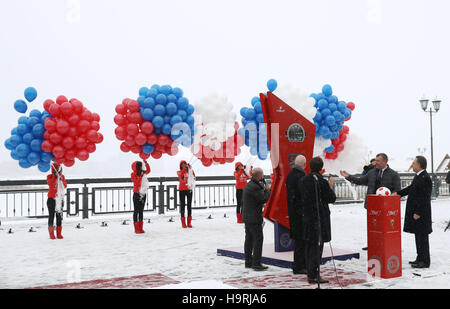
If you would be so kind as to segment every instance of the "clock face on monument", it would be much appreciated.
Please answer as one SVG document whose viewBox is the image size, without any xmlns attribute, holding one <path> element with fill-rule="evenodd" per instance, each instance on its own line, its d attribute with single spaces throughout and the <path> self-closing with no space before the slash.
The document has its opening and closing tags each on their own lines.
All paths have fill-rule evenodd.
<svg viewBox="0 0 450 309">
<path fill-rule="evenodd" d="M 286 136 L 289 142 L 293 142 L 298 143 L 304 142 L 306 135 L 304 128 L 299 124 L 297 123 L 293 123 L 295 124 L 291 124 L 286 132 Z"/>
</svg>

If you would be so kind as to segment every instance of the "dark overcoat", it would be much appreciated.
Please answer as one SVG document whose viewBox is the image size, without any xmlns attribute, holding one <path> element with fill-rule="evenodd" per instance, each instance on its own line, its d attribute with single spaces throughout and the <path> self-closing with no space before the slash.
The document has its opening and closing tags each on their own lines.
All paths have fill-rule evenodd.
<svg viewBox="0 0 450 309">
<path fill-rule="evenodd" d="M 302 239 L 302 214 L 301 197 L 299 187 L 300 181 L 306 174 L 302 168 L 298 167 L 294 167 L 288 175 L 286 180 L 287 198 L 288 213 L 289 217 L 290 233 L 290 237 L 293 239 Z"/>
</svg>

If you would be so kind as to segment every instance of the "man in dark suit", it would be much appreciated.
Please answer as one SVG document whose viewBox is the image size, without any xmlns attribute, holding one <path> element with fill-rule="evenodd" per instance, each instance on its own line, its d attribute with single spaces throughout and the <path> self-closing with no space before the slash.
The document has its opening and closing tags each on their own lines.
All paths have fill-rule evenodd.
<svg viewBox="0 0 450 309">
<path fill-rule="evenodd" d="M 259 168 L 252 169 L 252 178 L 244 188 L 243 197 L 243 221 L 245 224 L 245 241 L 244 245 L 245 261 L 245 268 L 252 268 L 257 271 L 262 271 L 267 269 L 268 267 L 261 264 L 263 241 L 263 218 L 262 214 L 264 205 L 268 200 L 270 196 L 270 186 L 264 182 L 264 175 L 263 170 Z"/>
<path fill-rule="evenodd" d="M 388 164 L 388 158 L 386 154 L 381 153 L 376 156 L 376 161 L 375 168 L 368 171 L 366 175 L 359 177 L 351 175 L 345 171 L 341 171 L 340 174 L 352 183 L 359 185 L 367 185 L 367 195 L 371 194 L 375 194 L 377 190 L 381 187 L 386 187 L 392 192 L 396 192 L 401 189 L 400 178 L 397 172 L 391 169 Z M 364 208 L 367 208 L 365 200 Z M 363 250 L 367 250 L 366 246 Z"/>
<path fill-rule="evenodd" d="M 306 174 L 304 170 L 306 165 L 306 159 L 302 154 L 296 157 L 293 169 L 288 175 L 286 180 L 287 198 L 290 232 L 290 236 L 295 242 L 293 267 L 292 269 L 294 274 L 307 274 L 305 260 L 305 250 L 304 241 L 302 235 L 302 209 L 300 192 L 299 187 L 300 181 Z"/>
<path fill-rule="evenodd" d="M 406 206 L 404 226 L 404 232 L 415 234 L 416 247 L 417 251 L 417 257 L 415 261 L 410 262 L 413 268 L 430 268 L 429 236 L 432 232 L 431 200 L 432 184 L 431 178 L 426 170 L 427 164 L 426 158 L 422 156 L 417 156 L 412 164 L 413 170 L 416 174 L 411 184 L 411 185 L 395 193 L 403 197 L 408 195 Z"/>
</svg>

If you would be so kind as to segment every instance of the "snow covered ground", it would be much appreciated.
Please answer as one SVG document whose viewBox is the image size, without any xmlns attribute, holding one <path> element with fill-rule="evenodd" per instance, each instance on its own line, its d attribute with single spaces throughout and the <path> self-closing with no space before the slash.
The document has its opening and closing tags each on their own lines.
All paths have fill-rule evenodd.
<svg viewBox="0 0 450 309">
<path fill-rule="evenodd" d="M 122 225 L 123 219 L 130 219 L 131 215 L 96 216 L 91 219 L 67 218 L 63 224 L 64 240 L 49 240 L 45 219 L 2 221 L 0 228 L 0 288 L 25 288 L 50 285 L 65 284 L 69 282 L 95 280 L 156 273 L 161 273 L 182 283 L 161 287 L 166 288 L 231 288 L 223 281 L 272 274 L 286 274 L 286 269 L 272 266 L 262 274 L 244 268 L 243 261 L 216 255 L 216 249 L 242 245 L 244 238 L 244 227 L 235 223 L 234 208 L 194 211 L 193 229 L 182 229 L 177 212 L 160 216 L 153 214 L 145 214 L 146 220 L 150 219 L 152 223 L 143 225 L 147 233 L 140 235 L 134 234 L 132 225 Z M 407 261 L 415 259 L 415 244 L 413 235 L 404 233 L 402 238 L 403 252 L 403 277 L 389 280 L 377 279 L 364 284 L 350 286 L 346 288 L 450 288 L 450 231 L 444 233 L 444 229 L 450 217 L 450 199 L 441 199 L 433 202 L 433 223 L 434 232 L 430 238 L 432 264 L 430 270 L 423 271 L 424 277 L 415 276 Z M 332 248 L 340 248 L 360 252 L 362 258 L 342 262 L 336 260 L 336 267 L 343 269 L 366 273 L 367 265 L 367 252 L 360 249 L 366 245 L 366 215 L 362 204 L 332 205 Z M 265 243 L 273 243 L 273 225 L 267 221 L 264 229 Z M 38 231 L 34 233 L 27 232 L 32 225 Z M 107 227 L 100 226 L 103 221 L 108 223 Z M 13 235 L 7 233 L 10 228 L 14 231 Z M 168 222 L 173 215 L 175 223 Z M 406 203 L 402 202 L 402 215 Z M 75 228 L 79 222 L 83 229 Z M 211 212 L 214 219 L 207 219 Z"/>
</svg>

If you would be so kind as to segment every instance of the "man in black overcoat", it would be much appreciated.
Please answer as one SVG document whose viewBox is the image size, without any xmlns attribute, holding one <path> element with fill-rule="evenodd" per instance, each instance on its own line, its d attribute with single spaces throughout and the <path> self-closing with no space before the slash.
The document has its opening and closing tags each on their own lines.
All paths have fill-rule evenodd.
<svg viewBox="0 0 450 309">
<path fill-rule="evenodd" d="M 290 230 L 290 236 L 295 242 L 293 260 L 293 265 L 292 269 L 294 274 L 306 274 L 305 251 L 304 241 L 302 235 L 302 212 L 301 199 L 299 187 L 300 181 L 306 174 L 304 170 L 306 165 L 306 159 L 302 154 L 296 157 L 293 169 L 288 175 L 286 181 L 287 197 L 287 201 Z"/>
<path fill-rule="evenodd" d="M 262 271 L 267 269 L 268 267 L 261 264 L 263 241 L 263 209 L 270 196 L 270 186 L 264 182 L 264 175 L 263 170 L 259 168 L 252 169 L 252 178 L 245 187 L 243 193 L 243 208 L 242 212 L 245 225 L 245 241 L 244 245 L 245 263 L 245 268 L 252 268 L 257 271 Z"/>
<path fill-rule="evenodd" d="M 429 236 L 432 232 L 431 198 L 432 186 L 432 180 L 426 170 L 427 164 L 426 158 L 422 156 L 417 156 L 412 164 L 413 170 L 416 174 L 410 186 L 407 187 L 395 193 L 403 197 L 408 195 L 405 213 L 404 228 L 404 232 L 415 234 L 417 257 L 415 261 L 410 262 L 413 268 L 430 268 Z"/>
<path fill-rule="evenodd" d="M 305 241 L 306 253 L 306 260 L 309 283 L 327 283 L 328 281 L 320 277 L 319 271 L 319 267 L 322 257 L 324 243 L 331 241 L 331 229 L 330 210 L 328 204 L 336 202 L 336 196 L 333 190 L 334 179 L 325 180 L 321 174 L 323 166 L 323 160 L 319 157 L 315 157 L 310 162 L 310 174 L 302 178 L 299 186 L 301 197 L 301 201 L 303 209 L 303 237 Z"/>
</svg>

